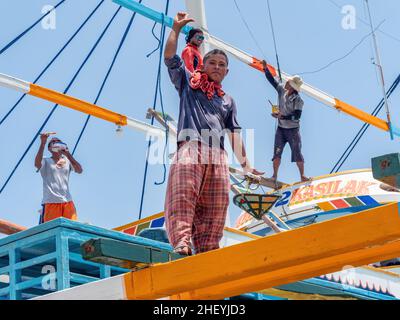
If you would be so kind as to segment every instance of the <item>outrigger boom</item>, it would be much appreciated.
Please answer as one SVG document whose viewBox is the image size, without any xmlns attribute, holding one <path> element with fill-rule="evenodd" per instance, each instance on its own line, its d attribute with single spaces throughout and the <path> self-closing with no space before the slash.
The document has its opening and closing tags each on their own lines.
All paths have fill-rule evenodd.
<svg viewBox="0 0 400 320">
<path fill-rule="evenodd" d="M 90 115 L 113 123 L 119 126 L 126 126 L 153 136 L 161 137 L 165 137 L 165 132 L 160 128 L 150 125 L 146 123 L 98 106 L 93 104 L 56 91 L 22 80 L 4 74 L 0 74 L 0 86 L 8 88 L 46 100 Z"/>
<path fill-rule="evenodd" d="M 328 106 L 332 107 L 364 122 L 374 126 L 382 130 L 389 132 L 391 131 L 395 136 L 400 136 L 400 129 L 389 123 L 364 111 L 336 98 L 329 94 L 306 83 L 304 83 L 301 88 L 304 93 Z M 212 47 L 221 49 L 229 53 L 236 58 L 250 66 L 258 70 L 263 72 L 263 68 L 261 59 L 259 59 L 217 38 L 209 33 L 208 30 L 202 30 L 205 34 L 205 41 Z M 113 2 L 144 16 L 155 22 L 163 24 L 171 28 L 173 25 L 173 19 L 144 5 L 132 0 L 113 0 Z M 269 70 L 271 71 L 272 75 L 277 76 L 278 72 L 274 66 L 268 65 Z M 281 71 L 282 80 L 286 82 L 291 75 Z M 187 34 L 192 27 L 186 26 L 182 29 L 182 33 Z"/>
</svg>

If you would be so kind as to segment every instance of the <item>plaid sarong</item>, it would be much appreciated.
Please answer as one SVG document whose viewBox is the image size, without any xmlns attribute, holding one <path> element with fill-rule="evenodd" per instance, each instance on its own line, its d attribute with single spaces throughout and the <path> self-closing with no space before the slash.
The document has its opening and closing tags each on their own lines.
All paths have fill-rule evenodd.
<svg viewBox="0 0 400 320">
<path fill-rule="evenodd" d="M 229 203 L 229 193 L 230 185 L 226 152 L 219 148 L 213 148 L 196 141 L 180 143 L 170 169 L 165 204 L 166 228 L 171 245 L 175 248 L 184 247 L 190 247 L 191 240 L 196 253 L 204 252 L 219 248 L 219 243 L 222 237 Z"/>
</svg>

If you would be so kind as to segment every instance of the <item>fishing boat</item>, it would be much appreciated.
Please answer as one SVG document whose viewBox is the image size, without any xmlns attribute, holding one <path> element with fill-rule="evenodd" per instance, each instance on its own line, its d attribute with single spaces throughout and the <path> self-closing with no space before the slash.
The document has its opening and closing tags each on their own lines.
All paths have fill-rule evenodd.
<svg viewBox="0 0 400 320">
<path fill-rule="evenodd" d="M 220 249 L 191 257 L 182 257 L 174 254 L 165 234 L 165 220 L 162 212 L 141 218 L 145 182 L 143 188 L 139 219 L 109 230 L 90 224 L 60 219 L 29 228 L 0 219 L 0 232 L 9 235 L 0 240 L 0 299 L 60 299 L 256 299 L 260 300 L 293 299 L 351 299 L 400 300 L 400 226 L 399 211 L 400 195 L 399 184 L 400 166 L 395 153 L 392 168 L 388 169 L 388 154 L 377 167 L 373 162 L 370 169 L 353 170 L 312 177 L 309 181 L 289 184 L 230 168 L 231 187 L 236 205 L 248 209 L 240 214 L 233 228 L 226 226 Z M 91 116 L 114 125 L 119 134 L 124 126 L 157 139 L 175 138 L 176 130 L 172 116 L 155 110 L 159 90 L 160 72 L 158 74 L 154 107 L 147 112 L 147 118 L 152 120 L 151 124 L 98 105 L 98 100 L 135 16 L 139 15 L 162 26 L 159 48 L 162 53 L 166 28 L 172 28 L 173 20 L 168 14 L 168 0 L 163 13 L 134 0 L 112 0 L 114 4 L 119 6 L 112 20 L 121 9 L 134 13 L 94 103 L 68 93 L 69 88 L 97 45 L 98 41 L 64 92 L 37 83 L 42 74 L 35 81 L 29 81 L 4 73 L 0 73 L 0 86 L 22 93 L 23 97 L 31 96 L 57 104 L 40 129 L 47 124 L 55 108 L 61 105 L 89 116 L 76 144 L 76 148 Z M 387 134 L 393 139 L 400 135 L 400 131 L 391 119 L 387 99 L 400 82 L 400 76 L 387 93 L 382 82 L 383 96 L 381 106 L 386 106 L 387 118 L 382 119 L 350 104 L 307 83 L 302 86 L 302 93 L 324 105 Z M 216 37 L 209 32 L 203 0 L 185 0 L 187 10 L 196 21 L 195 25 L 185 27 L 182 31 L 185 35 L 194 27 L 202 28 L 205 36 L 204 52 L 211 48 L 221 48 L 234 58 L 257 71 L 264 72 L 262 60 Z M 267 65 L 272 75 L 284 83 L 292 76 L 281 69 L 277 60 L 277 66 Z M 0 193 L 4 190 L 40 132 L 39 130 L 32 142 L 2 187 Z M 43 17 L 3 48 L 1 54 L 10 48 L 44 18 Z M 62 0 L 47 12 L 46 17 L 66 0 Z M 386 170 L 390 172 L 383 177 L 378 175 Z M 265 193 L 259 186 L 269 188 Z M 377 65 L 382 65 L 377 54 Z M 103 4 L 102 0 L 92 14 Z M 158 120 L 161 127 L 153 123 Z"/>
</svg>

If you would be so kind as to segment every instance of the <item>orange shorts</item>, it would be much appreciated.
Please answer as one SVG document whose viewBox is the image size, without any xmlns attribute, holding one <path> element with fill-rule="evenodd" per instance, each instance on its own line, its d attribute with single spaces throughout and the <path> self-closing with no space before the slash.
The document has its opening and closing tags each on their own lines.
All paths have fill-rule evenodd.
<svg viewBox="0 0 400 320">
<path fill-rule="evenodd" d="M 72 220 L 77 220 L 77 216 L 76 209 L 72 200 L 71 202 L 61 203 L 49 203 L 43 204 L 43 211 L 42 216 L 43 218 L 43 222 L 47 222 L 58 218 L 66 218 Z"/>
</svg>

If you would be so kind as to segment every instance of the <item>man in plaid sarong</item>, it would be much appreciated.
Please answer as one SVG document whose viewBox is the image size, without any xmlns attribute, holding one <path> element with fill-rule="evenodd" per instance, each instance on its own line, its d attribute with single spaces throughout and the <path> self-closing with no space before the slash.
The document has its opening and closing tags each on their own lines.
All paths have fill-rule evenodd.
<svg viewBox="0 0 400 320">
<path fill-rule="evenodd" d="M 219 248 L 219 242 L 222 238 L 229 201 L 229 176 L 226 151 L 224 149 L 224 135 L 227 134 L 234 152 L 245 171 L 255 174 L 263 174 L 250 167 L 240 133 L 240 127 L 236 118 L 236 106 L 234 100 L 222 90 L 222 82 L 228 72 L 228 58 L 222 50 L 212 50 L 204 56 L 202 70 L 197 70 L 192 74 L 186 70 L 180 57 L 176 54 L 178 39 L 181 29 L 188 23 L 192 21 L 186 13 L 179 12 L 174 19 L 174 24 L 166 44 L 164 55 L 170 78 L 179 94 L 180 100 L 180 108 L 178 124 L 178 149 L 170 169 L 165 204 L 166 227 L 169 239 L 176 252 L 186 255 L 191 255 L 191 241 L 196 253 L 204 252 Z"/>
</svg>

